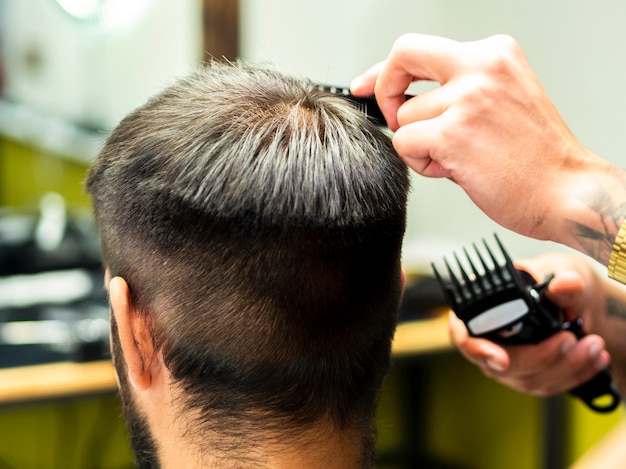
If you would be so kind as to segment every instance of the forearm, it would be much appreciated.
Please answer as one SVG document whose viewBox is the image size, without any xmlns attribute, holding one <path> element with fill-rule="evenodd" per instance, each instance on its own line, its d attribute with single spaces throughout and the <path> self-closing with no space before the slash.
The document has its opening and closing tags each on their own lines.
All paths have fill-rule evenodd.
<svg viewBox="0 0 626 469">
<path fill-rule="evenodd" d="M 556 200 L 565 201 L 561 206 L 558 202 L 550 212 L 550 217 L 556 220 L 549 239 L 569 246 L 593 258 L 603 265 L 607 267 L 615 239 L 626 216 L 626 172 L 590 153 L 580 167 L 559 190 Z"/>
</svg>

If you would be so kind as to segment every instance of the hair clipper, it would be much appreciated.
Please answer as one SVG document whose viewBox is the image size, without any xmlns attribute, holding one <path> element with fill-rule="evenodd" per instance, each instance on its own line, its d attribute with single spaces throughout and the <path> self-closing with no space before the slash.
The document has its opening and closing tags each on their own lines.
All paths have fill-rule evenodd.
<svg viewBox="0 0 626 469">
<path fill-rule="evenodd" d="M 462 320 L 471 336 L 484 338 L 503 345 L 536 344 L 562 330 L 571 331 L 578 339 L 585 335 L 580 317 L 569 321 L 564 312 L 544 295 L 554 275 L 549 275 L 543 282 L 538 282 L 528 273 L 515 267 L 512 261 L 499 239 L 494 236 L 504 259 L 504 263 L 499 263 L 487 243 L 482 241 L 490 261 L 486 260 L 474 244 L 475 258 L 481 264 L 478 269 L 466 249 L 463 249 L 469 270 L 465 270 L 458 256 L 454 253 L 459 275 L 455 274 L 448 261 L 444 258 L 449 279 L 445 280 L 432 264 L 435 276 L 442 288 L 446 301 L 458 318 Z M 617 408 L 620 402 L 620 396 L 615 387 L 608 367 L 596 375 L 590 380 L 568 392 L 581 399 L 593 410 L 603 413 L 609 412 Z"/>
</svg>

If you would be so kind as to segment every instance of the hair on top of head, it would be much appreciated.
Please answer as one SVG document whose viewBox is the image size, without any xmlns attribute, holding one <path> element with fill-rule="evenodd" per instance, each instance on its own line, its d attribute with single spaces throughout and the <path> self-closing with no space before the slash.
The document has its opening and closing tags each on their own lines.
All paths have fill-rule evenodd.
<svg viewBox="0 0 626 469">
<path fill-rule="evenodd" d="M 226 217 L 253 216 L 258 222 L 283 225 L 289 223 L 317 225 L 328 224 L 349 225 L 376 214 L 384 214 L 388 207 L 399 203 L 398 199 L 392 199 L 383 191 L 373 191 L 371 186 L 380 182 L 379 172 L 386 170 L 380 163 L 380 150 L 373 153 L 370 143 L 381 131 L 373 125 L 364 126 L 365 118 L 356 112 L 344 112 L 350 105 L 343 100 L 316 90 L 314 85 L 285 76 L 278 78 L 271 69 L 247 68 L 241 64 L 236 70 L 247 70 L 247 74 L 238 74 L 236 83 L 233 74 L 224 73 L 224 65 L 213 64 L 173 88 L 170 96 L 162 95 L 163 105 L 144 108 L 141 117 L 132 124 L 138 134 L 142 125 L 147 125 L 141 146 L 151 147 L 162 156 L 155 169 L 164 173 L 158 182 L 152 180 L 151 192 L 158 191 L 161 196 L 177 197 L 205 213 Z M 167 137 L 172 132 L 179 134 L 175 142 Z M 349 144 L 351 158 L 344 156 Z"/>
<path fill-rule="evenodd" d="M 400 255 L 409 182 L 406 168 L 393 150 L 388 136 L 343 99 L 320 90 L 311 82 L 294 78 L 268 66 L 214 62 L 171 86 L 125 118 L 112 133 L 90 171 L 87 182 L 102 239 L 103 260 L 113 275 L 124 276 L 132 290 L 133 298 L 152 321 L 154 339 L 174 377 L 188 393 L 190 407 L 202 409 L 205 425 L 214 417 L 263 415 L 261 427 L 289 422 L 301 425 L 326 416 L 339 425 L 370 419 L 380 383 L 387 366 L 400 295 Z"/>
</svg>

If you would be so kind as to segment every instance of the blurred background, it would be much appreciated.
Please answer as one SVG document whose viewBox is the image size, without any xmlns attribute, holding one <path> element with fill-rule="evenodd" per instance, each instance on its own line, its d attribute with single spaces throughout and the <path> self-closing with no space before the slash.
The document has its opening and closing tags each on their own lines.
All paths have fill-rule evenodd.
<svg viewBox="0 0 626 469">
<path fill-rule="evenodd" d="M 0 0 L 0 368 L 0 468 L 121 468 L 132 467 L 109 368 L 97 368 L 107 361 L 107 306 L 101 286 L 97 241 L 91 225 L 89 202 L 81 188 L 85 172 L 109 132 L 124 115 L 171 82 L 213 57 L 277 63 L 288 72 L 331 85 L 348 85 L 356 75 L 385 58 L 395 39 L 406 31 L 444 35 L 459 40 L 475 40 L 499 33 L 514 35 L 569 127 L 587 147 L 619 165 L 626 166 L 623 106 L 626 101 L 626 62 L 622 58 L 626 35 L 623 25 L 626 4 L 617 0 L 594 2 L 579 0 L 528 1 L 448 0 L 319 0 L 313 3 L 277 0 Z M 550 401 L 518 395 L 488 381 L 444 345 L 430 350 L 398 353 L 383 395 L 379 419 L 380 467 L 518 468 L 566 468 L 621 418 L 621 412 L 599 417 L 566 397 Z M 498 233 L 514 259 L 565 248 L 546 242 L 529 240 L 498 227 L 473 206 L 464 193 L 448 181 L 414 178 L 404 263 L 415 278 L 429 277 L 430 265 L 459 247 Z M 408 323 L 431 319 L 434 299 L 428 287 L 416 290 L 406 317 Z M 424 82 L 411 89 L 415 92 L 434 86 Z"/>
</svg>

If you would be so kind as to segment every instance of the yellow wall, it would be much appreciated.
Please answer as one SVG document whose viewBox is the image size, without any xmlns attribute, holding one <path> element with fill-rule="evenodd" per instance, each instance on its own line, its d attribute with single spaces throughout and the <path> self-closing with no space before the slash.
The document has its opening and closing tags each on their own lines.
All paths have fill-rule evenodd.
<svg viewBox="0 0 626 469">
<path fill-rule="evenodd" d="M 0 206 L 25 207 L 36 208 L 39 198 L 44 194 L 51 191 L 61 194 L 66 200 L 69 206 L 88 207 L 89 200 L 83 189 L 83 182 L 86 176 L 87 166 L 34 149 L 12 140 L 0 139 Z"/>
<path fill-rule="evenodd" d="M 543 469 L 547 449 L 546 400 L 518 393 L 487 378 L 473 365 L 454 352 L 396 362 L 383 390 L 378 419 L 380 452 L 385 453 L 396 451 L 404 445 L 423 448 L 429 459 L 443 465 L 437 467 L 468 469 Z M 564 469 L 575 461 L 607 433 L 624 415 L 623 408 L 609 414 L 599 414 L 590 410 L 576 399 L 564 395 L 561 402 L 564 415 L 560 422 L 562 431 L 561 435 L 551 435 L 562 443 L 560 458 L 564 464 L 563 468 L 551 467 L 545 469 Z M 419 441 L 404 441 L 408 418 L 415 419 L 421 431 L 418 435 Z M 419 394 L 411 396 L 407 382 L 417 374 L 416 385 L 420 387 Z M 402 464 L 385 464 L 381 469 L 406 469 Z M 419 398 L 421 405 L 407 403 Z M 407 410 L 413 406 L 412 415 L 407 415 Z"/>
<path fill-rule="evenodd" d="M 540 469 L 541 453 L 541 406 L 538 399 L 516 393 L 485 378 L 476 367 L 468 363 L 455 352 L 414 359 L 409 359 L 396 362 L 382 396 L 379 419 L 379 430 L 381 438 L 380 451 L 393 451 L 393 445 L 407 444 L 414 447 L 421 447 L 432 464 L 442 464 L 438 467 L 472 469 Z M 397 434 L 399 422 L 406 422 L 408 418 L 415 419 L 420 428 L 413 437 L 420 441 L 402 441 L 402 430 Z M 413 415 L 406 416 L 409 400 L 420 400 L 413 409 Z M 411 395 L 409 382 L 416 379 L 413 385 L 418 389 L 418 395 Z M 388 432 L 394 437 L 388 442 Z"/>
<path fill-rule="evenodd" d="M 117 398 L 112 396 L 105 396 L 0 408 L 0 467 L 10 469 L 130 469 L 133 461 L 120 413 Z"/>
<path fill-rule="evenodd" d="M 579 458 L 623 419 L 625 415 L 624 407 L 622 406 L 617 410 L 608 414 L 599 414 L 588 409 L 580 400 L 566 396 L 566 425 L 568 429 L 566 453 L 568 458 L 568 462 L 572 463 Z"/>
</svg>

